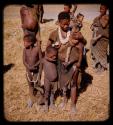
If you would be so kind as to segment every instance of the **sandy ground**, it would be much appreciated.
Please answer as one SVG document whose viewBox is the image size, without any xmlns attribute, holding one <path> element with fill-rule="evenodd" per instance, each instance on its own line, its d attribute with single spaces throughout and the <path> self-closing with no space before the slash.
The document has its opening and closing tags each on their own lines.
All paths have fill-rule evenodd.
<svg viewBox="0 0 113 125">
<path fill-rule="evenodd" d="M 91 65 L 90 50 L 87 54 L 88 64 L 89 66 L 86 71 L 88 77 L 89 75 L 90 79 L 88 82 L 88 85 L 84 91 L 79 95 L 76 108 L 77 112 L 76 115 L 70 115 L 68 112 L 70 104 L 70 99 L 67 106 L 67 111 L 64 111 L 58 110 L 55 112 L 49 111 L 46 115 L 46 113 L 37 112 L 37 111 L 34 105 L 30 110 L 27 106 L 27 101 L 29 97 L 28 94 L 28 85 L 25 76 L 25 68 L 22 61 L 23 43 L 22 39 L 23 35 L 21 27 L 20 17 L 19 12 L 20 6 L 18 5 L 9 5 L 11 6 L 7 6 L 4 10 L 4 44 L 4 65 L 9 65 L 9 69 L 8 67 L 7 70 L 4 74 L 4 118 L 10 121 L 101 121 L 105 120 L 109 118 L 109 96 L 110 98 L 109 91 L 109 70 L 104 72 L 100 74 L 96 74 L 94 70 L 92 69 Z M 57 26 L 55 24 L 55 20 L 39 25 L 41 26 L 42 46 L 42 50 L 45 50 L 45 45 L 46 47 L 48 37 L 50 32 L 54 30 Z M 90 25 L 92 21 L 93 20 L 85 20 L 84 22 L 84 26 L 82 30 L 82 32 L 84 36 L 87 40 L 87 45 L 86 47 L 90 49 L 90 42 L 91 36 Z M 45 10 L 46 8 L 46 14 L 45 12 L 44 18 L 49 17 L 46 19 L 50 19 L 52 18 L 48 16 L 51 11 L 57 12 L 56 13 L 61 10 L 63 6 L 60 5 L 55 8 L 55 7 L 51 5 L 44 6 Z M 58 105 L 61 99 L 62 98 L 58 98 L 56 101 L 56 106 Z M 90 8 L 87 10 L 91 10 L 91 6 L 86 5 Z M 82 5 L 81 8 L 85 8 L 86 6 Z M 52 19 L 56 19 L 55 17 Z"/>
</svg>

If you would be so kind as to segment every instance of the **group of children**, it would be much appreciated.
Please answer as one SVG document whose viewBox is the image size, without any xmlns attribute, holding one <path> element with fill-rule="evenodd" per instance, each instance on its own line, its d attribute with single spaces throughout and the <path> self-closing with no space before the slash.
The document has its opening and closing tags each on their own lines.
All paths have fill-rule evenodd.
<svg viewBox="0 0 113 125">
<path fill-rule="evenodd" d="M 59 106 L 59 108 L 64 109 L 68 101 L 68 97 L 67 95 L 69 91 L 70 93 L 71 101 L 70 112 L 72 113 L 76 113 L 76 109 L 77 95 L 78 89 L 80 86 L 83 70 L 85 70 L 86 69 L 81 67 L 83 67 L 83 60 L 86 55 L 85 54 L 85 46 L 87 42 L 80 31 L 83 25 L 82 23 L 84 16 L 84 15 L 79 13 L 76 18 L 72 17 L 72 15 L 75 11 L 77 7 L 78 6 L 74 5 L 74 10 L 71 14 L 71 11 L 70 13 L 71 5 L 64 5 L 64 11 L 60 12 L 58 15 L 58 28 L 51 33 L 49 37 L 46 49 L 43 56 L 40 45 L 40 39 L 37 39 L 36 34 L 30 33 L 34 30 L 24 28 L 24 39 L 23 37 L 24 42 L 23 59 L 24 64 L 26 68 L 26 74 L 29 85 L 30 99 L 28 102 L 28 106 L 31 107 L 36 101 L 38 105 L 44 104 L 43 110 L 47 112 L 50 109 L 56 109 L 55 102 L 55 94 L 59 89 L 63 96 L 63 100 Z M 42 72 L 42 69 L 44 72 L 44 85 L 42 85 L 40 81 Z M 24 26 L 23 22 L 25 21 L 25 14 L 22 18 L 23 20 L 22 25 L 23 23 L 23 25 L 22 29 Z M 26 33 L 25 30 L 30 32 Z M 37 23 L 38 25 L 38 20 Z M 37 24 L 36 27 L 38 26 Z"/>
</svg>

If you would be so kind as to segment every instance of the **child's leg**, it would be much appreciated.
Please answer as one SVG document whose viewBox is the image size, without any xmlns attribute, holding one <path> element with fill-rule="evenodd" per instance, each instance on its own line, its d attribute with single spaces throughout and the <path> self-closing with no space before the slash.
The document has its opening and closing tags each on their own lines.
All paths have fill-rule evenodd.
<svg viewBox="0 0 113 125">
<path fill-rule="evenodd" d="M 28 79 L 27 77 L 27 79 L 29 87 L 29 93 L 30 99 L 28 101 L 28 107 L 32 107 L 33 104 L 36 100 L 35 94 L 36 96 L 36 90 L 34 88 L 34 83 L 30 82 Z M 30 73 L 28 73 L 28 76 L 31 81 L 32 79 L 32 77 Z"/>
<path fill-rule="evenodd" d="M 50 102 L 50 107 L 53 111 L 54 110 L 56 109 L 55 102 L 55 98 L 54 97 L 55 93 L 53 87 L 54 89 L 54 85 L 51 85 L 51 89 Z"/>
<path fill-rule="evenodd" d="M 48 107 L 49 99 L 50 91 L 50 87 L 51 87 L 48 79 L 45 78 L 44 80 L 44 84 L 45 94 L 45 106 L 44 110 L 47 111 L 48 111 Z"/>
</svg>

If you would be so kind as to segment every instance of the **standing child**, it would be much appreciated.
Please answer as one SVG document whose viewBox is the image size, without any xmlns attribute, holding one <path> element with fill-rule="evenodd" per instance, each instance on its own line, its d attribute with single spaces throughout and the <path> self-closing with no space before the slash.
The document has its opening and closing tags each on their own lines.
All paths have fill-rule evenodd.
<svg viewBox="0 0 113 125">
<path fill-rule="evenodd" d="M 54 95 L 56 90 L 57 90 L 57 76 L 58 78 L 56 66 L 57 56 L 58 52 L 56 48 L 55 48 L 50 45 L 50 46 L 47 47 L 45 52 L 45 56 L 42 61 L 44 72 L 44 81 L 45 97 L 45 111 L 48 111 L 49 108 L 54 109 L 55 109 Z M 50 102 L 50 107 L 49 104 L 49 100 Z"/>
<path fill-rule="evenodd" d="M 29 91 L 30 99 L 28 102 L 28 106 L 31 107 L 32 107 L 33 103 L 37 102 L 39 104 L 42 100 L 43 98 L 42 93 L 43 95 L 43 90 L 40 86 L 40 83 L 39 83 L 41 75 L 40 59 L 39 55 L 40 51 L 39 52 L 39 47 L 34 45 L 35 41 L 35 37 L 30 35 L 26 35 L 25 37 L 24 35 L 24 47 L 25 47 L 23 51 L 23 62 L 26 68 L 26 74 L 29 87 Z"/>
</svg>

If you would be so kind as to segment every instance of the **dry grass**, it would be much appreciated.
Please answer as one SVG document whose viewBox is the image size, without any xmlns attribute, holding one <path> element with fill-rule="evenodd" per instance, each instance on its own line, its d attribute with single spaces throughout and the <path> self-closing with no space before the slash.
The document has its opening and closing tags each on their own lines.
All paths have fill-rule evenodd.
<svg viewBox="0 0 113 125">
<path fill-rule="evenodd" d="M 20 26 L 21 22 L 20 21 L 19 12 L 20 6 L 16 6 L 12 5 L 14 6 L 8 6 L 4 11 L 4 65 L 10 64 L 14 64 L 14 67 L 13 67 L 4 74 L 4 108 L 5 118 L 10 121 L 65 121 L 101 121 L 105 120 L 109 118 L 109 71 L 106 71 L 101 74 L 96 74 L 92 68 L 91 66 L 90 51 L 88 53 L 88 62 L 89 66 L 86 72 L 93 76 L 92 84 L 90 84 L 84 92 L 80 94 L 77 104 L 77 114 L 75 115 L 71 115 L 66 111 L 61 111 L 59 110 L 55 112 L 49 111 L 46 115 L 45 113 L 37 112 L 34 106 L 30 109 L 27 107 L 26 103 L 29 97 L 28 96 L 28 87 L 27 82 L 25 76 L 25 68 L 22 61 L 22 55 L 23 45 L 22 36 L 23 36 L 21 27 Z M 42 46 L 43 51 L 44 50 L 46 45 L 49 34 L 56 26 L 54 21 L 51 21 L 41 25 Z M 85 21 L 84 23 L 84 27 L 82 30 L 82 32 L 87 40 L 88 44 L 87 43 L 87 48 L 90 48 L 90 41 L 91 37 L 90 26 L 91 22 Z M 56 102 L 57 105 L 61 99 L 62 98 L 58 98 Z M 67 110 L 69 110 L 70 99 L 69 102 L 67 106 Z"/>
</svg>

